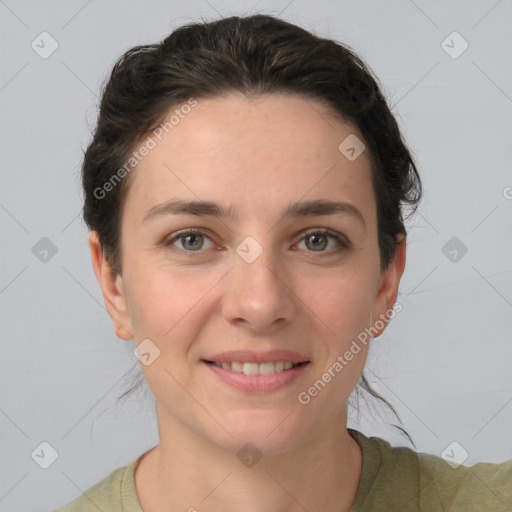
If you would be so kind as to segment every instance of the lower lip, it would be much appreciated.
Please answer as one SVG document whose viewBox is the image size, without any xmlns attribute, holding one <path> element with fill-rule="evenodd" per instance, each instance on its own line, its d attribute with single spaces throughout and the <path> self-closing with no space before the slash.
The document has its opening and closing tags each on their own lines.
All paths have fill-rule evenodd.
<svg viewBox="0 0 512 512">
<path fill-rule="evenodd" d="M 203 363 L 221 379 L 228 384 L 236 388 L 246 392 L 257 393 L 266 393 L 279 390 L 292 382 L 305 372 L 310 365 L 310 362 L 296 367 L 269 375 L 249 375 L 231 370 L 224 369 L 202 361 Z"/>
</svg>

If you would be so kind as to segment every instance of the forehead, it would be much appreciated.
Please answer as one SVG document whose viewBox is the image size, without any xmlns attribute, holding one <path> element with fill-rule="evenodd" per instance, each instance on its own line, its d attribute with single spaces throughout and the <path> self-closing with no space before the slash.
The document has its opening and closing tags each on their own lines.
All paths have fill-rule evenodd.
<svg viewBox="0 0 512 512">
<path fill-rule="evenodd" d="M 130 187 L 125 200 L 134 210 L 145 210 L 174 197 L 185 197 L 189 199 L 211 199 L 231 205 L 238 203 L 241 209 L 261 211 L 272 208 L 273 203 L 283 204 L 295 200 L 321 197 L 336 200 L 349 199 L 366 202 L 372 192 L 370 160 L 366 150 L 352 162 L 340 149 L 340 144 L 354 137 L 363 142 L 362 136 L 355 126 L 331 115 L 321 103 L 295 96 L 269 95 L 248 99 L 236 94 L 220 97 L 196 100 L 197 104 L 179 117 L 175 116 L 173 124 L 166 131 L 160 130 L 159 137 L 149 134 L 156 144 L 138 164 L 132 174 Z M 165 115 L 167 121 L 179 106 L 175 106 Z"/>
</svg>

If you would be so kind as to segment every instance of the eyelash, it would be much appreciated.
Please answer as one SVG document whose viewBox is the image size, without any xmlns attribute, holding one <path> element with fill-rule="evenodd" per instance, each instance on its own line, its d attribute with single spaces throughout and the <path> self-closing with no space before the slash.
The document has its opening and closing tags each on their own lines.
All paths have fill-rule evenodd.
<svg viewBox="0 0 512 512">
<path fill-rule="evenodd" d="M 333 238 L 339 245 L 338 247 L 330 251 L 319 251 L 321 255 L 323 253 L 329 255 L 335 254 L 343 251 L 351 247 L 350 243 L 340 234 L 337 232 L 327 228 L 317 228 L 319 229 L 310 230 L 304 233 L 297 244 L 304 240 L 308 236 L 314 234 L 319 234 L 327 236 L 329 238 Z M 206 232 L 199 229 L 190 228 L 185 230 L 180 231 L 170 238 L 164 241 L 164 246 L 171 248 L 173 243 L 178 240 L 192 234 L 199 234 L 208 238 L 213 242 Z M 188 251 L 174 247 L 170 250 L 177 250 L 189 257 L 193 257 L 195 254 L 205 252 L 201 250 L 193 251 Z M 312 255 L 316 258 L 326 256 L 318 255 Z M 317 251 L 306 251 L 313 253 Z"/>
</svg>

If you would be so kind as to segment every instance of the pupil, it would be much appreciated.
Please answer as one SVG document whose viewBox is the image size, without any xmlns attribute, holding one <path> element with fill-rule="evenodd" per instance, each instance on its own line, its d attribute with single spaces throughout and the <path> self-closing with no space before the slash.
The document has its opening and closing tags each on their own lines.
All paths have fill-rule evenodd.
<svg viewBox="0 0 512 512">
<path fill-rule="evenodd" d="M 194 234 L 196 235 L 188 235 L 184 237 L 186 241 L 184 247 L 186 248 L 194 248 L 198 246 L 199 246 L 200 248 L 201 244 L 198 244 L 197 240 L 200 235 Z M 196 242 L 191 244 L 191 246 L 187 247 L 186 246 L 186 245 L 190 240 L 190 239 L 194 240 L 195 238 Z"/>
<path fill-rule="evenodd" d="M 320 248 L 324 248 L 325 246 L 325 237 L 322 235 L 318 235 L 312 234 L 311 236 L 310 234 L 309 240 L 316 240 L 317 242 L 313 242 L 313 246 L 317 248 L 320 247 Z M 317 243 L 320 238 L 324 238 L 324 244 L 317 245 L 319 244 Z"/>
</svg>

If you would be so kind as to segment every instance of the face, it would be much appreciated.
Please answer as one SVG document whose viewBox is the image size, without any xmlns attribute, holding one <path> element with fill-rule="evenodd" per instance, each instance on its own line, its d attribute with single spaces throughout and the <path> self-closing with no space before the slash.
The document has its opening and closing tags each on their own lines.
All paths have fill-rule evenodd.
<svg viewBox="0 0 512 512">
<path fill-rule="evenodd" d="M 122 220 L 122 276 L 111 274 L 93 233 L 90 242 L 94 267 L 118 336 L 127 340 L 134 338 L 137 345 L 146 340 L 146 364 L 140 366 L 156 400 L 160 430 L 184 428 L 225 448 L 235 450 L 250 440 L 266 451 L 278 451 L 307 441 L 333 422 L 346 417 L 346 402 L 362 374 L 369 344 L 359 344 L 360 350 L 333 376 L 333 365 L 348 351 L 359 335 L 393 306 L 405 261 L 405 244 L 401 245 L 394 262 L 381 274 L 377 233 L 376 201 L 372 186 L 369 155 L 365 151 L 353 161 L 337 148 L 351 134 L 364 139 L 355 127 L 330 117 L 321 104 L 290 96 L 265 96 L 250 100 L 235 95 L 201 100 L 133 169 Z M 229 370 L 213 369 L 205 360 L 213 360 L 218 353 L 239 350 L 259 355 L 274 350 L 292 351 L 308 361 L 288 383 L 272 390 L 239 388 L 218 375 Z M 218 204 L 218 209 L 176 211 L 176 202 L 206 201 Z M 331 379 L 314 396 L 307 392 L 331 367 Z M 345 204 L 329 209 L 332 202 Z M 174 201 L 174 208 L 163 206 Z"/>
</svg>

